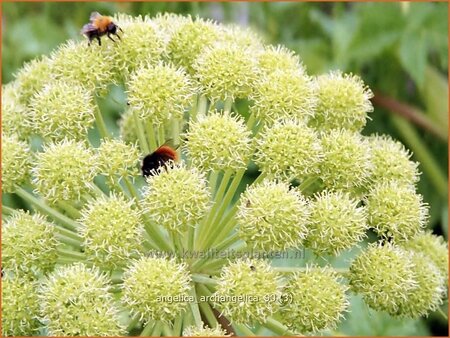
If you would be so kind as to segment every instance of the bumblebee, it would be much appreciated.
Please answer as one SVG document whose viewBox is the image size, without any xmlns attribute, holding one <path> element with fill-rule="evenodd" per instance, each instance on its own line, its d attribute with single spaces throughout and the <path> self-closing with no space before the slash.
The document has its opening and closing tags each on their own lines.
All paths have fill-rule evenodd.
<svg viewBox="0 0 450 338">
<path fill-rule="evenodd" d="M 152 176 L 157 175 L 159 167 L 170 167 L 172 163 L 178 160 L 178 155 L 175 149 L 167 144 L 172 142 L 170 140 L 155 150 L 153 153 L 149 154 L 144 158 L 141 169 L 144 177 Z"/>
<path fill-rule="evenodd" d="M 106 34 L 108 38 L 114 42 L 116 42 L 111 35 L 117 36 L 119 40 L 121 39 L 116 30 L 123 30 L 115 24 L 110 16 L 104 16 L 97 12 L 92 12 L 90 16 L 90 23 L 84 25 L 80 33 L 84 35 L 89 39 L 88 45 L 90 46 L 92 40 L 96 39 L 101 46 L 101 41 L 100 37 Z"/>
</svg>

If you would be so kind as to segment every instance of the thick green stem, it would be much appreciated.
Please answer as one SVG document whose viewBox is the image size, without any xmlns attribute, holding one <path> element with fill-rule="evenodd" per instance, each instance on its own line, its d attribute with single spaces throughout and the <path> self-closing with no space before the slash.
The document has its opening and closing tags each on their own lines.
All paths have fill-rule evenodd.
<svg viewBox="0 0 450 338">
<path fill-rule="evenodd" d="M 161 123 L 158 128 L 158 144 L 159 146 L 165 143 L 165 129 L 164 124 Z"/>
<path fill-rule="evenodd" d="M 173 335 L 176 337 L 181 336 L 182 334 L 183 321 L 184 315 L 180 315 L 175 318 L 173 327 L 172 332 L 173 330 Z"/>
<path fill-rule="evenodd" d="M 233 323 L 232 325 L 235 329 L 240 331 L 246 336 L 255 336 L 255 333 L 248 328 L 245 324 L 239 324 Z"/>
<path fill-rule="evenodd" d="M 98 130 L 101 137 L 102 138 L 110 138 L 110 135 L 107 128 L 105 123 L 101 112 L 98 106 L 98 104 L 94 110 L 95 119 Z"/>
<path fill-rule="evenodd" d="M 147 121 L 146 126 L 147 138 L 148 136 L 149 151 L 150 153 L 157 149 L 157 142 L 155 133 L 155 129 L 153 124 L 151 121 Z"/>
<path fill-rule="evenodd" d="M 134 315 L 134 318 L 133 316 L 127 326 L 126 331 L 128 332 L 132 331 L 137 324 L 138 324 L 139 320 L 139 315 L 135 314 L 137 315 Z"/>
<path fill-rule="evenodd" d="M 308 177 L 310 178 L 305 179 L 298 187 L 299 190 L 303 192 L 309 187 L 317 181 L 319 179 L 316 177 Z"/>
<path fill-rule="evenodd" d="M 208 277 L 207 275 L 199 274 L 192 274 L 192 280 L 197 283 L 208 284 L 213 285 L 217 285 L 218 283 L 217 281 L 213 279 Z"/>
<path fill-rule="evenodd" d="M 225 99 L 224 104 L 224 112 L 229 113 L 231 112 L 232 105 L 233 103 L 233 99 L 230 97 L 229 97 Z"/>
<path fill-rule="evenodd" d="M 190 293 L 194 300 L 193 302 L 189 302 L 189 304 L 194 321 L 197 326 L 201 327 L 202 323 L 201 316 L 198 305 L 196 293 L 194 287 L 190 290 Z"/>
<path fill-rule="evenodd" d="M 22 188 L 18 188 L 15 193 L 35 208 L 41 212 L 45 213 L 66 228 L 72 230 L 76 231 L 79 225 L 73 220 L 54 209 L 49 206 Z"/>
<path fill-rule="evenodd" d="M 208 101 L 207 100 L 206 96 L 202 95 L 201 95 L 198 102 L 197 117 L 198 119 L 198 116 L 202 116 L 206 114 L 207 110 Z"/>
<path fill-rule="evenodd" d="M 140 335 L 141 336 L 150 336 L 152 332 L 155 325 L 155 322 L 151 321 L 150 320 L 144 328 Z"/>
<path fill-rule="evenodd" d="M 174 335 L 173 331 L 172 330 L 169 326 L 169 324 L 165 323 L 164 323 L 162 327 L 162 332 L 164 336 L 169 337 L 173 337 Z"/>
<path fill-rule="evenodd" d="M 199 306 L 202 313 L 206 319 L 209 325 L 209 326 L 213 328 L 218 326 L 219 324 L 216 317 L 213 312 L 210 305 L 207 300 L 211 294 L 207 288 L 203 285 L 199 284 L 196 285 L 198 296 L 199 294 L 201 298 L 205 298 L 199 300 Z"/>
<path fill-rule="evenodd" d="M 133 109 L 133 116 L 136 130 L 140 147 L 145 154 L 147 154 L 150 152 L 149 149 L 142 124 L 137 111 Z"/>
<path fill-rule="evenodd" d="M 127 188 L 130 193 L 135 200 L 138 201 L 140 200 L 140 197 L 138 192 L 135 187 L 129 179 L 128 177 L 123 177 L 123 181 L 124 181 Z"/>
<path fill-rule="evenodd" d="M 82 261 L 86 259 L 86 257 L 84 253 L 78 252 L 71 250 L 70 250 L 59 248 L 57 251 L 59 256 L 63 258 L 65 258 L 77 260 Z"/>
<path fill-rule="evenodd" d="M 12 215 L 16 210 L 16 209 L 3 205 L 2 206 L 2 214 L 7 215 Z"/>
<path fill-rule="evenodd" d="M 60 207 L 73 219 L 79 219 L 81 216 L 81 214 L 79 210 L 74 207 L 70 204 L 64 201 L 60 201 L 57 203 L 59 207 Z"/>
<path fill-rule="evenodd" d="M 263 323 L 263 325 L 274 333 L 279 336 L 296 336 L 294 335 L 296 334 L 291 331 L 284 325 L 278 321 L 270 317 L 269 317 L 265 323 Z"/>
</svg>

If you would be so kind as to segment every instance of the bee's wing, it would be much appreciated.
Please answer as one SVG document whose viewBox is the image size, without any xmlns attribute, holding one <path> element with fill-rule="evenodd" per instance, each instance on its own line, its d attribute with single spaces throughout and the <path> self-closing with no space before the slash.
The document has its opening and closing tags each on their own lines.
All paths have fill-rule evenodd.
<svg viewBox="0 0 450 338">
<path fill-rule="evenodd" d="M 93 24 L 89 23 L 90 24 L 85 24 L 82 28 L 81 32 L 79 33 L 84 34 L 94 31 L 98 30 L 97 29 Z"/>
<path fill-rule="evenodd" d="M 90 15 L 90 21 L 92 21 L 96 19 L 98 17 L 102 15 L 98 12 L 92 12 Z"/>
</svg>

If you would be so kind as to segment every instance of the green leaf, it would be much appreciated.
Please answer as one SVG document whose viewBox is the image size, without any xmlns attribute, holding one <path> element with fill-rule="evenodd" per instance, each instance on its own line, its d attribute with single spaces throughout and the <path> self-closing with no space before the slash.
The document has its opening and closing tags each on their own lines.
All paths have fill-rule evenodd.
<svg viewBox="0 0 450 338">
<path fill-rule="evenodd" d="M 426 34 L 423 30 L 416 33 L 410 32 L 406 32 L 403 36 L 401 40 L 398 52 L 399 60 L 406 72 L 410 75 L 420 89 L 424 82 L 424 77 L 427 60 L 427 53 Z"/>
</svg>

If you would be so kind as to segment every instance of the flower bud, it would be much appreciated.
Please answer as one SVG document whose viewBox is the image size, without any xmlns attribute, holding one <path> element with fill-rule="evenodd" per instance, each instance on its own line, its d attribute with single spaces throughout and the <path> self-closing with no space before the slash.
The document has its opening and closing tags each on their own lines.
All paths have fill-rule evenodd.
<svg viewBox="0 0 450 338">
<path fill-rule="evenodd" d="M 193 64 L 196 58 L 204 48 L 210 45 L 219 38 L 220 31 L 217 25 L 213 22 L 208 20 L 204 20 L 198 17 L 194 19 L 187 17 L 185 21 L 177 27 L 176 31 L 172 34 L 168 44 L 168 50 L 169 58 L 176 64 L 185 68 L 190 74 L 194 74 Z"/>
<path fill-rule="evenodd" d="M 15 192 L 16 188 L 24 184 L 29 180 L 30 164 L 30 149 L 26 143 L 18 140 L 17 136 L 13 134 L 9 136 L 5 135 L 2 136 L 2 150 L 1 154 L 2 160 L 2 191 L 6 193 L 11 193 Z"/>
<path fill-rule="evenodd" d="M 251 323 L 264 323 L 268 317 L 275 313 L 278 309 L 281 295 L 281 288 L 279 285 L 279 276 L 271 268 L 269 264 L 261 260 L 241 259 L 222 268 L 221 274 L 216 291 L 213 296 L 217 301 L 218 308 L 222 311 L 222 315 L 229 319 L 231 322 L 248 324 Z"/>
<path fill-rule="evenodd" d="M 343 317 L 343 312 L 347 310 L 349 303 L 346 297 L 346 287 L 339 283 L 338 279 L 334 271 L 330 268 L 319 268 L 310 266 L 303 272 L 294 274 L 288 281 L 283 290 L 285 301 L 280 311 L 282 321 L 295 332 L 302 333 L 317 332 L 324 329 L 331 329 L 336 327 L 338 323 Z"/>
<path fill-rule="evenodd" d="M 237 217 L 239 227 L 238 231 L 239 237 L 247 243 L 247 246 L 268 251 L 284 251 L 290 248 L 299 248 L 308 231 L 307 226 L 309 218 L 309 210 L 307 202 L 299 192 L 295 190 L 290 190 L 288 184 L 266 181 L 261 184 L 248 187 L 241 197 Z"/>
<path fill-rule="evenodd" d="M 326 187 L 332 190 L 349 190 L 364 187 L 367 183 L 371 174 L 373 167 L 368 143 L 362 138 L 360 134 L 345 130 L 333 130 L 323 134 L 321 140 L 324 156 L 321 166 L 320 175 Z"/>
<path fill-rule="evenodd" d="M 318 99 L 315 116 L 311 123 L 315 128 L 327 130 L 334 129 L 347 129 L 353 131 L 360 131 L 365 126 L 367 118 L 367 113 L 373 111 L 373 107 L 370 100 L 373 96 L 371 91 L 363 82 L 359 77 L 351 74 L 343 74 L 340 72 L 331 72 L 330 74 L 318 76 L 316 82 L 317 86 L 317 90 L 316 94 Z"/>
<path fill-rule="evenodd" d="M 97 173 L 96 160 L 91 150 L 86 148 L 83 143 L 72 141 L 64 140 L 58 143 L 51 143 L 45 146 L 43 152 L 37 154 L 37 160 L 35 165 L 32 169 L 33 175 L 33 182 L 39 194 L 51 203 L 56 203 L 61 200 L 64 201 L 78 201 L 83 193 L 90 191 L 93 180 Z"/>
<path fill-rule="evenodd" d="M 44 56 L 39 58 L 34 59 L 24 64 L 22 68 L 15 75 L 15 82 L 17 85 L 17 94 L 21 103 L 25 106 L 27 106 L 31 98 L 36 92 L 40 91 L 47 81 L 51 80 L 51 76 L 48 75 L 52 73 L 52 62 L 48 57 Z"/>
<path fill-rule="evenodd" d="M 98 160 L 100 173 L 110 178 L 119 177 L 119 178 L 138 175 L 139 173 L 137 164 L 139 163 L 139 152 L 135 144 L 128 144 L 119 139 L 110 139 L 106 140 L 103 140 L 98 149 Z"/>
<path fill-rule="evenodd" d="M 352 263 L 349 270 L 349 283 L 353 291 L 362 296 L 366 304 L 375 310 L 381 311 L 385 311 L 392 315 L 396 313 L 408 297 L 409 293 L 417 287 L 417 282 L 414 278 L 414 267 L 411 261 L 410 256 L 406 251 L 396 247 L 389 243 L 379 244 L 374 243 L 362 252 Z"/>
<path fill-rule="evenodd" d="M 89 203 L 82 211 L 82 217 L 80 222 L 83 226 L 79 230 L 81 236 L 84 240 L 85 253 L 89 261 L 93 262 L 97 266 L 105 270 L 112 270 L 125 265 L 133 255 L 137 255 L 142 250 L 143 232 L 144 231 L 139 212 L 133 206 L 135 202 L 126 200 L 123 196 L 113 194 L 109 197 L 103 197 L 94 201 Z"/>
<path fill-rule="evenodd" d="M 66 80 L 50 81 L 38 92 L 30 99 L 30 106 L 33 129 L 38 134 L 42 136 L 47 140 L 56 141 L 60 141 L 66 138 L 77 140 L 82 140 L 87 138 L 87 132 L 93 125 L 95 120 L 94 113 L 95 109 L 99 109 L 95 105 L 92 93 L 77 82 L 67 82 Z"/>
<path fill-rule="evenodd" d="M 314 130 L 307 127 L 304 123 L 294 120 L 284 120 L 275 122 L 273 126 L 266 127 L 258 136 L 256 140 L 257 144 L 255 158 L 255 162 L 260 168 L 262 172 L 267 173 L 269 177 L 290 181 L 295 178 L 303 180 L 310 175 L 318 173 L 319 165 L 322 158 L 322 151 L 318 137 Z"/>
<path fill-rule="evenodd" d="M 39 303 L 38 296 L 36 292 L 37 283 L 24 278 L 12 277 L 2 277 L 2 314 L 1 318 L 2 328 L 2 336 L 30 336 L 38 334 L 38 330 L 41 325 L 38 320 L 39 312 Z"/>
<path fill-rule="evenodd" d="M 183 232 L 189 227 L 194 227 L 203 217 L 209 208 L 210 194 L 204 175 L 194 168 L 188 169 L 180 165 L 176 165 L 167 170 L 161 169 L 158 175 L 150 176 L 147 178 L 148 187 L 145 192 L 144 203 L 147 212 L 150 218 L 154 223 L 162 226 L 171 231 Z"/>
<path fill-rule="evenodd" d="M 162 55 L 165 51 L 164 39 L 158 32 L 156 25 L 146 15 L 143 19 L 141 16 L 136 17 L 120 14 L 115 17 L 115 21 L 122 30 L 120 33 L 122 38 L 120 42 L 110 45 L 107 54 L 114 60 L 114 64 L 125 79 L 134 71 L 148 64 L 157 64 L 161 59 Z"/>
<path fill-rule="evenodd" d="M 242 118 L 226 113 L 213 112 L 206 116 L 202 116 L 197 120 L 190 123 L 189 130 L 186 134 L 186 150 L 193 165 L 204 170 L 222 170 L 231 169 L 236 170 L 246 168 L 252 152 L 251 141 L 251 133 L 247 128 Z"/>
<path fill-rule="evenodd" d="M 412 253 L 411 258 L 413 265 L 412 269 L 415 282 L 417 283 L 415 288 L 410 291 L 404 303 L 399 307 L 398 312 L 391 315 L 405 317 L 416 318 L 421 316 L 425 316 L 434 311 L 442 304 L 442 299 L 445 293 L 444 285 L 446 280 L 437 267 L 424 255 L 420 253 Z"/>
<path fill-rule="evenodd" d="M 281 45 L 275 46 L 269 44 L 258 56 L 258 63 L 260 68 L 264 73 L 269 74 L 280 70 L 287 73 L 290 72 L 299 72 L 305 74 L 306 72 L 300 60 L 299 56 L 292 51 L 288 49 Z"/>
<path fill-rule="evenodd" d="M 369 225 L 376 231 L 378 235 L 384 238 L 389 238 L 396 242 L 404 241 L 413 237 L 422 230 L 425 225 L 428 218 L 428 205 L 422 202 L 422 196 L 416 193 L 413 186 L 399 184 L 394 182 L 379 184 L 373 187 L 366 198 L 366 202 L 368 214 Z"/>
<path fill-rule="evenodd" d="M 109 292 L 108 278 L 96 268 L 88 268 L 80 262 L 72 265 L 59 267 L 45 280 L 41 288 L 39 296 L 41 305 L 41 314 L 51 336 L 117 336 L 124 334 L 124 329 L 119 322 L 117 309 Z"/>
<path fill-rule="evenodd" d="M 27 141 L 31 133 L 31 126 L 29 112 L 25 105 L 21 103 L 20 98 L 18 81 L 14 81 L 2 86 L 2 98 L 1 102 L 2 122 L 2 133 L 7 136 L 15 134 L 19 140 Z"/>
<path fill-rule="evenodd" d="M 256 117 L 264 120 L 271 124 L 278 119 L 285 118 L 296 118 L 299 120 L 307 122 L 314 114 L 315 98 L 312 85 L 308 76 L 304 72 L 302 68 L 297 70 L 282 70 L 274 71 L 259 78 L 254 85 L 254 89 L 249 98 L 254 103 L 250 108 L 250 112 L 256 115 Z"/>
<path fill-rule="evenodd" d="M 2 230 L 2 267 L 7 271 L 13 271 L 20 275 L 24 274 L 30 277 L 51 271 L 56 263 L 58 242 L 55 236 L 55 232 L 53 224 L 49 223 L 39 214 L 30 214 L 21 210 L 17 210 L 3 225 Z"/>
<path fill-rule="evenodd" d="M 241 47 L 235 44 L 227 43 L 217 43 L 209 47 L 205 48 L 196 60 L 193 66 L 202 90 L 207 97 L 213 101 L 230 99 L 234 100 L 237 98 L 247 98 L 251 92 L 258 75 L 257 61 L 252 50 Z"/>
<path fill-rule="evenodd" d="M 434 235 L 430 232 L 421 232 L 401 245 L 405 248 L 414 251 L 414 252 L 423 254 L 430 259 L 439 270 L 444 277 L 448 277 L 448 248 L 447 243 L 442 236 L 438 236 Z"/>
<path fill-rule="evenodd" d="M 418 163 L 410 160 L 412 154 L 405 148 L 403 144 L 387 135 L 377 136 L 379 135 L 374 135 L 368 138 L 372 155 L 372 162 L 374 165 L 373 171 L 371 179 L 375 184 L 381 182 L 396 181 L 400 183 L 413 185 L 419 180 Z"/>
<path fill-rule="evenodd" d="M 134 262 L 125 272 L 123 278 L 123 295 L 122 300 L 126 307 L 130 309 L 131 313 L 139 316 L 141 321 L 147 322 L 153 320 L 168 322 L 172 320 L 187 308 L 188 304 L 188 292 L 190 288 L 190 276 L 186 264 L 182 263 L 178 263 L 173 259 L 146 257 Z"/>
<path fill-rule="evenodd" d="M 52 76 L 56 79 L 71 83 L 72 82 L 82 83 L 85 88 L 91 91 L 96 91 L 102 95 L 106 94 L 108 85 L 116 83 L 118 77 L 114 69 L 114 59 L 106 54 L 103 50 L 107 46 L 96 46 L 93 44 L 89 49 L 85 41 L 77 42 L 70 40 L 62 45 L 55 51 L 51 54 L 52 70 Z"/>
<path fill-rule="evenodd" d="M 123 141 L 127 143 L 136 144 L 138 141 L 137 131 L 134 118 L 132 109 L 127 109 L 121 116 L 120 120 L 119 121 L 120 136 L 123 140 Z"/>
<path fill-rule="evenodd" d="M 368 229 L 365 208 L 358 206 L 359 202 L 346 193 L 340 192 L 331 192 L 325 190 L 315 196 L 315 198 L 311 203 L 311 214 L 308 226 L 308 234 L 306 246 L 318 255 L 323 254 L 339 255 L 341 251 L 349 249 L 362 240 L 366 235 L 366 230 Z"/>
<path fill-rule="evenodd" d="M 194 84 L 182 69 L 160 63 L 155 66 L 148 65 L 145 67 L 137 69 L 135 73 L 132 74 L 128 83 L 128 101 L 132 109 L 137 111 L 141 119 L 150 121 L 155 124 L 161 124 L 166 122 L 173 118 L 179 119 L 183 118 L 185 108 L 191 104 L 195 90 Z"/>
</svg>

